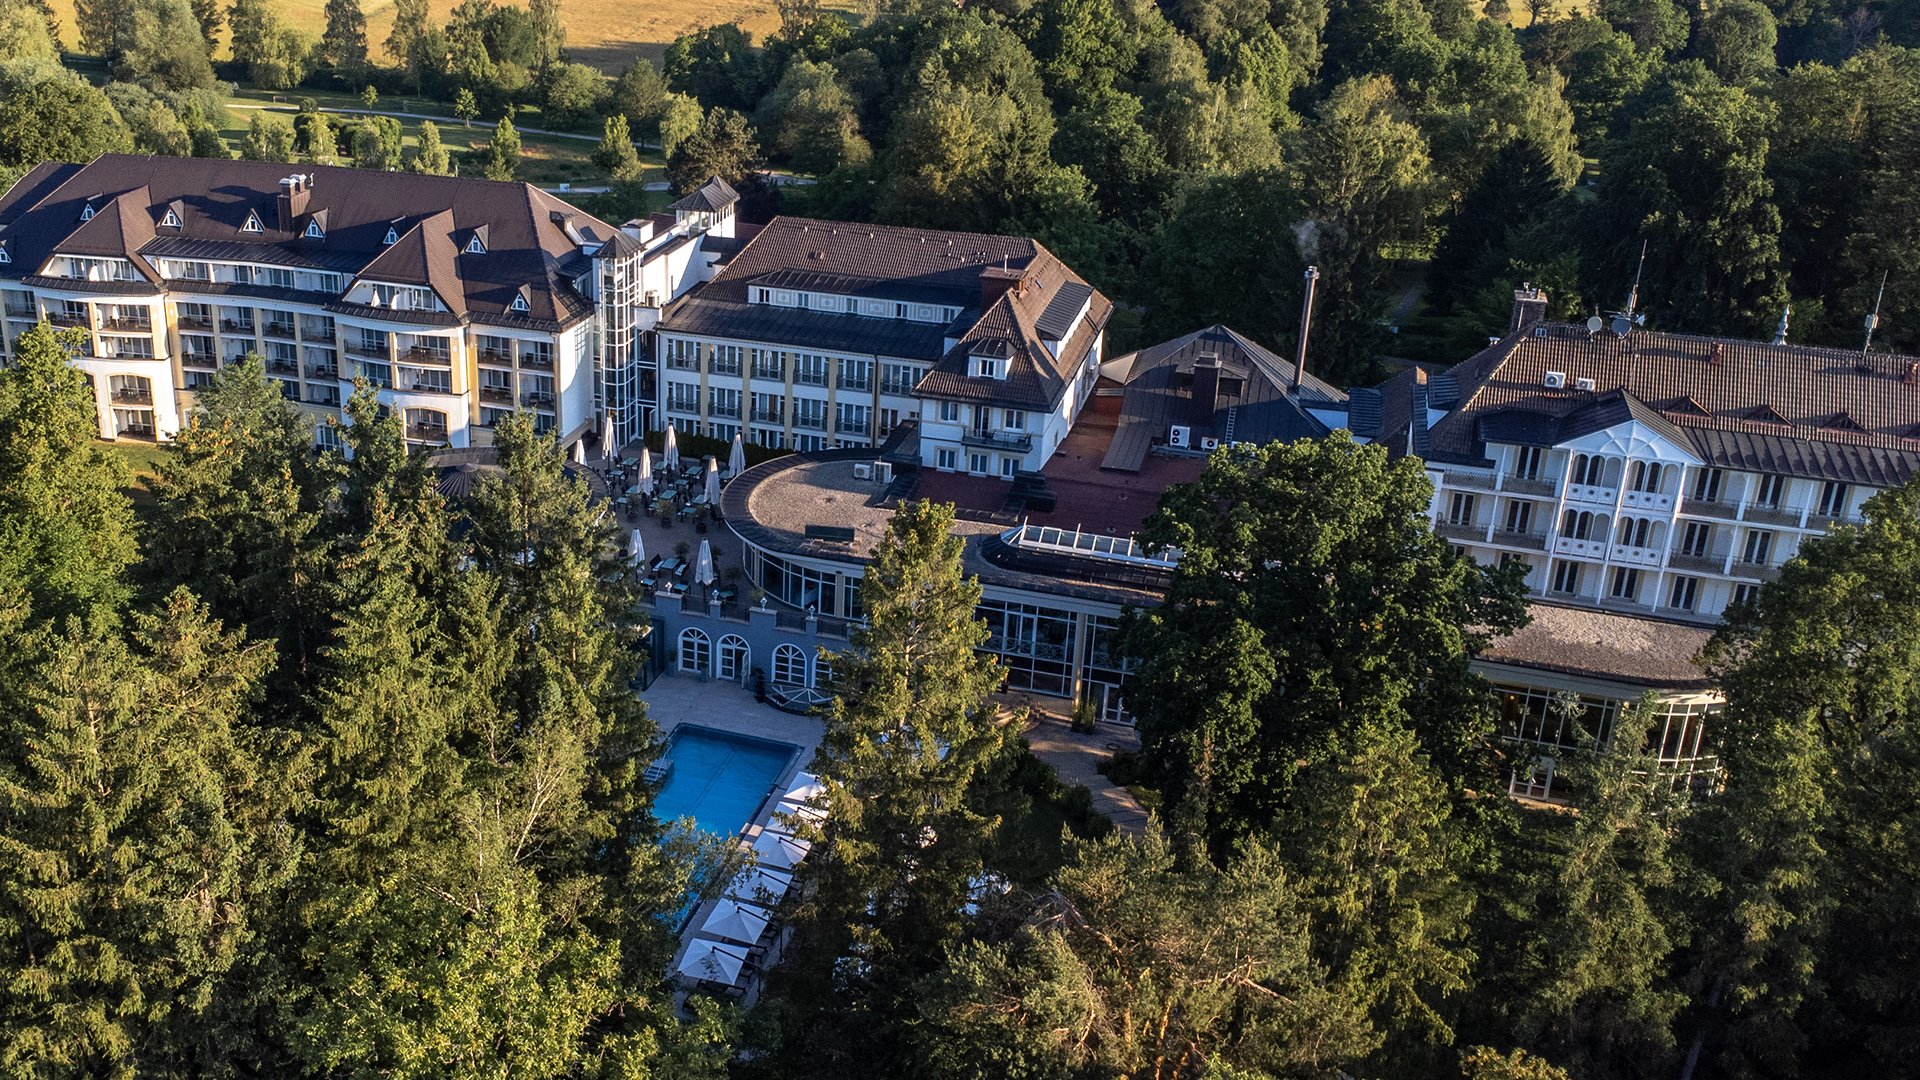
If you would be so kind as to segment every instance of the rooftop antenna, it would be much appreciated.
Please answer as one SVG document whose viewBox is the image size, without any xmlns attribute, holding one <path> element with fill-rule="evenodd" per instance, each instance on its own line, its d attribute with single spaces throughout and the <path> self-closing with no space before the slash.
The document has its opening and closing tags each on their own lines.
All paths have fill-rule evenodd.
<svg viewBox="0 0 1920 1080">
<path fill-rule="evenodd" d="M 1296 352 L 1296 359 L 1292 382 L 1292 394 L 1297 398 L 1299 394 L 1304 368 L 1311 322 L 1312 309 L 1316 288 L 1316 284 L 1320 276 L 1317 266 L 1308 265 L 1304 272 L 1305 286 L 1301 316 L 1301 325 Z"/>
<path fill-rule="evenodd" d="M 1863 357 L 1869 352 L 1873 335 L 1877 328 L 1881 306 L 1888 277 L 1888 272 L 1883 270 L 1883 278 L 1879 288 L 1874 310 L 1864 318 L 1865 339 L 1863 343 L 1862 352 Z"/>
<path fill-rule="evenodd" d="M 1627 301 L 1625 315 L 1631 321 L 1634 317 L 1638 300 L 1638 293 L 1641 283 L 1645 259 L 1648 248 L 1648 240 L 1643 239 L 1643 248 L 1640 254 L 1634 282 Z"/>
</svg>

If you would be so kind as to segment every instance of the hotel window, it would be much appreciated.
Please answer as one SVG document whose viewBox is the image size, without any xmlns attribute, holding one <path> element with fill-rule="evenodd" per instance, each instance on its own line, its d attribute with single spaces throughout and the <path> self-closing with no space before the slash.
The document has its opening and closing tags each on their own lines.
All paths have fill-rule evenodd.
<svg viewBox="0 0 1920 1080">
<path fill-rule="evenodd" d="M 939 405 L 939 417 L 941 421 L 953 423 L 961 422 L 961 406 L 957 403 L 949 401 L 942 401 Z"/>
<path fill-rule="evenodd" d="M 1713 526 L 1707 523 L 1687 522 L 1684 529 L 1681 544 L 1681 554 L 1703 558 L 1710 551 Z"/>
<path fill-rule="evenodd" d="M 776 647 L 773 653 L 771 682 L 795 686 L 805 686 L 807 682 L 807 663 L 805 653 L 798 647 L 789 643 L 782 643 Z"/>
<path fill-rule="evenodd" d="M 687 628 L 680 633 L 679 642 L 678 669 L 683 673 L 701 675 L 706 674 L 710 658 L 710 638 L 702 631 L 695 628 Z"/>
<path fill-rule="evenodd" d="M 1516 534 L 1527 534 L 1530 530 L 1533 504 L 1525 501 L 1514 500 L 1509 502 L 1504 531 Z"/>
<path fill-rule="evenodd" d="M 1678 576 L 1673 579 L 1670 591 L 1668 606 L 1677 610 L 1694 611 L 1696 604 L 1699 579 L 1687 576 Z"/>
<path fill-rule="evenodd" d="M 1020 459 L 1013 457 L 1001 457 L 1000 477 L 1007 479 L 1013 479 L 1018 469 Z"/>
<path fill-rule="evenodd" d="M 1719 500 L 1723 478 L 1723 470 L 1716 468 L 1709 468 L 1696 472 L 1692 498 L 1704 502 L 1715 502 Z"/>
<path fill-rule="evenodd" d="M 947 471 L 955 471 L 958 467 L 958 456 L 957 451 L 951 448 L 941 448 L 936 451 L 936 468 Z"/>
<path fill-rule="evenodd" d="M 1463 526 L 1473 524 L 1475 508 L 1475 497 L 1471 493 L 1455 493 L 1451 494 L 1447 520 L 1450 525 Z"/>
<path fill-rule="evenodd" d="M 1563 561 L 1555 564 L 1550 591 L 1563 594 L 1576 594 L 1579 590 L 1582 565 L 1577 562 Z"/>
<path fill-rule="evenodd" d="M 741 391 L 737 389 L 718 387 L 709 387 L 709 416 L 738 419 L 740 415 L 741 399 Z"/>
<path fill-rule="evenodd" d="M 1753 603 L 1759 596 L 1759 585 L 1743 584 L 1734 584 L 1728 606 L 1740 606 Z"/>
<path fill-rule="evenodd" d="M 667 386 L 667 408 L 674 411 L 690 413 L 697 413 L 699 409 L 699 389 L 697 385 L 668 381 Z"/>
<path fill-rule="evenodd" d="M 778 424 L 784 423 L 784 396 L 777 394 L 768 394 L 754 393 L 752 397 L 752 420 L 757 423 Z"/>
<path fill-rule="evenodd" d="M 1664 468 L 1660 463 L 1634 462 L 1632 469 L 1631 490 L 1644 493 L 1656 493 L 1660 491 Z"/>
<path fill-rule="evenodd" d="M 969 453 L 968 472 L 978 475 L 988 475 L 990 468 L 990 455 L 978 453 Z"/>
<path fill-rule="evenodd" d="M 866 391 L 871 389 L 871 362 L 862 360 L 843 359 L 839 361 L 839 389 Z"/>
<path fill-rule="evenodd" d="M 1822 517 L 1839 518 L 1844 516 L 1850 492 L 1848 484 L 1835 482 L 1828 482 L 1823 485 L 1818 512 Z"/>
<path fill-rule="evenodd" d="M 1566 511 L 1562 523 L 1561 532 L 1563 536 L 1576 540 L 1584 541 L 1589 539 L 1593 529 L 1594 517 L 1593 513 L 1570 510 Z"/>
<path fill-rule="evenodd" d="M 1650 519 L 1629 517 L 1621 518 L 1617 543 L 1624 546 L 1647 548 L 1653 536 L 1653 523 Z"/>
<path fill-rule="evenodd" d="M 1588 486 L 1603 486 L 1604 482 L 1606 458 L 1595 455 L 1580 454 L 1574 457 L 1572 483 Z"/>
<path fill-rule="evenodd" d="M 1770 560 L 1775 533 L 1764 530 L 1755 530 L 1748 533 L 1743 551 L 1743 561 L 1750 564 L 1766 564 Z"/>
<path fill-rule="evenodd" d="M 920 377 L 919 369 L 911 365 L 892 363 L 884 363 L 882 367 L 882 380 L 881 389 L 883 393 L 902 395 L 910 394 Z"/>
<path fill-rule="evenodd" d="M 1514 470 L 1515 477 L 1529 480 L 1538 479 L 1541 467 L 1542 451 L 1537 447 L 1521 447 L 1516 450 Z"/>
<path fill-rule="evenodd" d="M 1785 489 L 1785 478 L 1777 474 L 1770 474 L 1761 476 L 1754 500 L 1755 505 L 1768 509 L 1778 509 Z"/>
<path fill-rule="evenodd" d="M 736 345 L 719 345 L 714 348 L 711 360 L 710 370 L 712 374 L 724 376 L 740 376 L 742 368 L 743 349 Z"/>
<path fill-rule="evenodd" d="M 820 399 L 796 398 L 793 402 L 793 422 L 796 427 L 817 430 L 824 430 L 826 423 L 826 403 Z"/>
<path fill-rule="evenodd" d="M 1024 431 L 1026 415 L 1024 411 L 1009 409 L 1005 411 L 1005 430 L 1016 432 Z"/>
<path fill-rule="evenodd" d="M 752 374 L 754 378 L 779 381 L 784 379 L 784 354 L 774 350 L 753 349 L 751 352 Z"/>
<path fill-rule="evenodd" d="M 836 432 L 842 435 L 869 435 L 871 411 L 869 406 L 846 403 L 837 405 Z"/>
<path fill-rule="evenodd" d="M 799 385 L 826 386 L 828 382 L 828 357 L 810 354 L 794 354 L 794 382 Z"/>
<path fill-rule="evenodd" d="M 1637 569 L 1616 568 L 1612 580 L 1611 596 L 1616 599 L 1633 600 L 1637 599 L 1640 573 Z"/>
</svg>

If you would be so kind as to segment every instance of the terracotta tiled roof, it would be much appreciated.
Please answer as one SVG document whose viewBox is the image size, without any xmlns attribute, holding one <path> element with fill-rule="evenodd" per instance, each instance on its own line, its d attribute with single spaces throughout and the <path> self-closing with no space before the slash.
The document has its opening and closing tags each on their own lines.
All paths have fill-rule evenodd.
<svg viewBox="0 0 1920 1080">
<path fill-rule="evenodd" d="M 386 273 L 409 268 L 413 276 L 383 278 L 432 285 L 459 319 L 536 326 L 570 322 L 590 312 L 591 304 L 571 287 L 570 279 L 590 266 L 587 252 L 616 235 L 614 228 L 529 185 L 322 166 L 105 154 L 86 165 L 50 164 L 36 168 L 0 197 L 0 233 L 12 258 L 0 276 L 22 278 L 36 274 L 49 257 L 60 252 L 123 256 L 150 274 L 153 257 L 235 259 L 356 274 L 378 262 Z M 311 178 L 307 207 L 283 228 L 277 207 L 281 179 L 297 172 Z M 413 250 L 396 256 L 383 242 L 388 229 L 419 236 Z M 525 286 L 532 311 L 510 312 L 512 297 Z M 486 254 L 464 254 L 465 242 L 483 233 Z M 178 228 L 159 225 L 170 209 L 181 220 Z M 83 224 L 80 214 L 91 198 L 96 214 Z M 260 220 L 260 232 L 242 231 L 250 215 Z M 316 220 L 324 236 L 303 235 Z"/>
<path fill-rule="evenodd" d="M 1502 340 L 1435 379 L 1428 403 L 1448 412 L 1432 425 L 1426 456 L 1441 462 L 1484 462 L 1485 441 L 1565 440 L 1633 416 L 1716 465 L 1881 485 L 1900 482 L 1920 466 L 1920 359 L 1832 349 L 1637 331 L 1624 340 L 1571 325 L 1545 324 Z M 1382 387 L 1382 439 L 1405 453 L 1408 432 L 1419 435 L 1420 417 L 1411 407 L 1412 387 L 1398 379 Z M 1557 374 L 1558 387 L 1548 387 L 1549 373 Z"/>
</svg>

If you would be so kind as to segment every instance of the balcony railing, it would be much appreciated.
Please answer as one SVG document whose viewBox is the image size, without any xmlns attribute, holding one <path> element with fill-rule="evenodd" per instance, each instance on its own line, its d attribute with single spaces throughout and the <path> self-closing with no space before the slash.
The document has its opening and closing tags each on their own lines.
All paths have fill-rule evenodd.
<svg viewBox="0 0 1920 1080">
<path fill-rule="evenodd" d="M 732 377 L 738 378 L 742 372 L 742 365 L 738 363 L 724 363 L 716 362 L 711 367 L 710 374 L 717 376 Z"/>
<path fill-rule="evenodd" d="M 824 414 L 816 415 L 797 414 L 794 419 L 794 427 L 799 428 L 804 428 L 812 430 L 825 430 L 826 422 Z"/>
<path fill-rule="evenodd" d="M 1623 496 L 1622 502 L 1625 507 L 1644 510 L 1665 511 L 1671 510 L 1675 501 L 1675 496 L 1666 493 L 1637 491 L 1629 489 Z"/>
<path fill-rule="evenodd" d="M 1655 567 L 1659 565 L 1661 558 L 1660 549 L 1630 545 L 1616 544 L 1611 547 L 1611 560 L 1616 563 L 1635 566 Z"/>
<path fill-rule="evenodd" d="M 292 340 L 295 336 L 295 328 L 292 322 L 270 322 L 265 323 L 263 332 L 266 336 Z"/>
<path fill-rule="evenodd" d="M 502 366 L 511 366 L 512 360 L 510 353 L 492 349 L 481 349 L 478 354 L 478 363 Z"/>
<path fill-rule="evenodd" d="M 782 409 L 763 409 L 757 408 L 752 411 L 751 421 L 755 423 L 772 424 L 778 425 L 784 423 L 784 415 Z"/>
<path fill-rule="evenodd" d="M 8 318 L 23 319 L 31 319 L 35 317 L 35 308 L 30 304 L 10 303 L 0 306 L 0 313 Z"/>
<path fill-rule="evenodd" d="M 544 393 L 528 393 L 523 396 L 523 403 L 529 407 L 551 409 L 554 403 L 554 398 L 552 394 Z"/>
<path fill-rule="evenodd" d="M 438 442 L 447 442 L 447 427 L 439 425 L 431 425 L 409 424 L 406 428 L 406 437 L 417 441 Z"/>
<path fill-rule="evenodd" d="M 1492 534 L 1492 542 L 1499 545 L 1526 548 L 1534 550 L 1545 550 L 1546 534 L 1525 532 L 1512 532 L 1496 530 Z"/>
<path fill-rule="evenodd" d="M 450 383 L 419 379 L 411 379 L 401 378 L 396 384 L 398 389 L 405 392 L 448 394 L 452 393 Z"/>
<path fill-rule="evenodd" d="M 728 406 L 716 405 L 711 405 L 708 414 L 711 418 L 739 420 L 741 411 L 738 405 Z"/>
<path fill-rule="evenodd" d="M 120 317 L 102 320 L 101 329 L 109 332 L 147 334 L 151 334 L 153 328 L 151 320 L 147 318 L 130 318 Z"/>
<path fill-rule="evenodd" d="M 213 321 L 210 317 L 181 315 L 178 319 L 178 325 L 183 330 L 196 330 L 209 331 L 213 329 Z"/>
<path fill-rule="evenodd" d="M 1491 490 L 1494 486 L 1494 477 L 1461 471 L 1447 473 L 1445 482 L 1447 487 L 1463 487 L 1487 490 Z"/>
<path fill-rule="evenodd" d="M 337 407 L 340 403 L 340 396 L 336 387 L 310 387 L 307 399 L 307 403 L 333 407 Z"/>
<path fill-rule="evenodd" d="M 1729 572 L 1734 576 L 1763 581 L 1771 581 L 1778 576 L 1778 568 L 1769 564 L 1736 560 L 1732 564 Z"/>
<path fill-rule="evenodd" d="M 250 335 L 254 333 L 254 324 L 250 321 L 244 321 L 229 319 L 222 319 L 221 328 L 223 332 L 237 334 L 245 334 Z"/>
<path fill-rule="evenodd" d="M 424 364 L 442 366 L 448 366 L 451 362 L 450 352 L 415 346 L 407 349 L 402 355 L 402 362 L 413 364 Z"/>
<path fill-rule="evenodd" d="M 1726 554 L 1699 554 L 1675 553 L 1669 556 L 1668 565 L 1671 569 L 1696 572 L 1721 573 L 1725 571 L 1727 558 Z"/>
<path fill-rule="evenodd" d="M 1032 444 L 1031 435 L 1025 432 L 993 431 L 970 429 L 962 434 L 962 443 L 971 446 L 1016 450 L 1023 452 L 1031 450 Z"/>
<path fill-rule="evenodd" d="M 480 399 L 484 401 L 510 404 L 513 400 L 513 390 L 509 387 L 482 386 L 479 390 Z"/>
<path fill-rule="evenodd" d="M 384 362 L 389 359 L 389 352 L 387 346 L 383 343 L 372 343 L 357 339 L 348 342 L 345 346 L 345 351 L 350 355 L 362 358 L 376 360 Z"/>
<path fill-rule="evenodd" d="M 1577 484 L 1569 484 L 1566 489 L 1565 498 L 1570 501 L 1610 505 L 1616 501 L 1617 489 L 1614 487 Z"/>
<path fill-rule="evenodd" d="M 151 390 L 147 388 L 129 387 L 122 387 L 111 390 L 111 398 L 115 403 L 128 404 L 149 405 L 153 404 L 153 396 Z"/>
<path fill-rule="evenodd" d="M 1802 518 L 1803 509 L 1798 507 L 1784 506 L 1767 507 L 1755 504 L 1747 507 L 1744 517 L 1746 521 L 1765 524 L 1798 526 Z"/>
<path fill-rule="evenodd" d="M 1714 500 L 1695 499 L 1690 497 L 1681 499 L 1680 512 L 1687 515 L 1713 517 L 1728 520 L 1734 519 L 1738 513 L 1738 507 L 1731 503 Z"/>
<path fill-rule="evenodd" d="M 320 343 L 330 344 L 336 341 L 336 332 L 332 329 L 318 329 L 310 327 L 302 328 L 301 336 L 302 340 L 309 343 L 322 344 Z"/>
<path fill-rule="evenodd" d="M 1555 494 L 1557 485 L 1553 481 L 1534 478 L 1524 478 L 1516 476 L 1508 476 L 1502 482 L 1502 490 L 1513 494 L 1551 496 Z"/>
<path fill-rule="evenodd" d="M 1480 541 L 1485 538 L 1486 526 L 1469 523 L 1440 522 L 1434 526 L 1435 534 L 1448 539 L 1467 541 Z"/>
<path fill-rule="evenodd" d="M 310 364 L 308 368 L 308 375 L 317 378 L 331 379 L 338 378 L 339 372 L 337 365 L 329 364 Z"/>
<path fill-rule="evenodd" d="M 88 316 L 84 313 L 79 313 L 57 310 L 48 312 L 45 320 L 54 326 L 65 327 L 84 327 L 89 325 Z"/>
<path fill-rule="evenodd" d="M 519 358 L 519 367 L 526 370 L 549 371 L 553 370 L 554 364 L 552 356 L 529 353 L 522 353 Z"/>
<path fill-rule="evenodd" d="M 295 375 L 299 374 L 299 364 L 294 360 L 276 357 L 266 360 L 266 368 L 270 373 Z"/>
<path fill-rule="evenodd" d="M 753 369 L 752 378 L 759 380 L 781 381 L 785 378 L 783 370 L 780 366 L 765 367 L 756 365 Z"/>
<path fill-rule="evenodd" d="M 1605 556 L 1607 545 L 1606 541 L 1601 539 L 1585 540 L 1564 536 L 1554 539 L 1553 550 L 1561 554 L 1599 559 Z"/>
<path fill-rule="evenodd" d="M 182 354 L 181 359 L 183 366 L 206 368 L 215 368 L 219 365 L 216 356 L 211 353 L 197 353 L 189 352 Z"/>
</svg>

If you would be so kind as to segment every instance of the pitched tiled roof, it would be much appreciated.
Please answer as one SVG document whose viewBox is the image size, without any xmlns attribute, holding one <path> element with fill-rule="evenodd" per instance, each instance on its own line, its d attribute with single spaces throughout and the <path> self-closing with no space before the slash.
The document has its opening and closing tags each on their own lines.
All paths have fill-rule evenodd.
<svg viewBox="0 0 1920 1080">
<path fill-rule="evenodd" d="M 782 217 L 757 230 L 714 280 L 693 290 L 669 307 L 660 323 L 662 330 L 769 342 L 800 348 L 869 353 L 935 363 L 919 391 L 937 396 L 1045 410 L 1057 403 L 1103 329 L 1112 304 L 1034 240 L 1026 238 Z M 960 316 L 949 325 L 749 303 L 751 288 L 820 292 L 959 309 Z M 967 357 L 975 342 L 989 337 L 1007 342 L 1010 361 L 1006 380 L 969 378 Z M 1074 331 L 1056 353 L 1045 344 L 1070 324 Z M 1005 286 L 1004 296 L 982 288 L 987 277 Z M 1085 306 L 1086 317 L 1070 323 Z M 982 296 L 993 297 L 983 311 Z"/>
<path fill-rule="evenodd" d="M 434 287 L 458 318 L 538 327 L 573 321 L 591 311 L 590 303 L 572 289 L 569 279 L 591 266 L 586 253 L 617 234 L 611 226 L 530 185 L 322 166 L 105 154 L 88 165 L 49 164 L 36 168 L 0 197 L 0 232 L 13 259 L 0 276 L 30 277 L 55 253 L 110 254 L 128 258 L 146 271 L 154 257 L 246 260 L 356 274 L 371 264 L 411 263 L 409 281 Z M 307 209 L 282 229 L 277 206 L 281 179 L 297 171 L 311 178 Z M 405 255 L 395 255 L 382 243 L 389 228 L 418 237 Z M 530 289 L 530 312 L 510 312 L 512 297 L 523 287 Z M 486 254 L 464 254 L 465 241 L 484 229 Z M 158 226 L 170 208 L 182 220 L 179 228 Z M 307 224 L 321 220 L 324 237 L 306 237 Z M 79 214 L 91 198 L 97 213 L 83 225 Z M 260 233 L 241 231 L 250 215 L 259 218 Z"/>
<path fill-rule="evenodd" d="M 1530 622 L 1513 633 L 1493 640 L 1479 655 L 1480 662 L 1614 680 L 1635 686 L 1675 690 L 1705 690 L 1712 682 L 1695 660 L 1713 634 L 1711 627 L 1562 604 L 1535 602 L 1529 608 Z"/>
<path fill-rule="evenodd" d="M 1303 403 L 1338 409 L 1347 403 L 1347 395 L 1309 373 L 1302 380 L 1300 403 L 1288 395 L 1294 371 L 1293 364 L 1225 326 L 1217 324 L 1140 351 L 1130 367 L 1119 423 L 1101 467 L 1136 472 L 1145 461 L 1155 438 L 1165 438 L 1171 425 L 1190 426 L 1196 449 L 1204 437 L 1226 439 L 1230 421 L 1234 440 L 1261 443 L 1327 435 L 1329 428 L 1305 410 Z M 1240 393 L 1203 409 L 1194 403 L 1191 381 L 1196 361 L 1203 356 L 1217 357 L 1223 375 L 1241 382 Z"/>
<path fill-rule="evenodd" d="M 681 211 L 714 212 L 738 202 L 740 197 L 736 190 L 723 179 L 715 176 L 693 192 L 670 205 L 669 210 Z"/>
<path fill-rule="evenodd" d="M 1440 462 L 1481 463 L 1487 440 L 1553 443 L 1602 429 L 1631 416 L 1717 466 L 1880 485 L 1898 483 L 1920 468 L 1920 359 L 1827 349 L 1636 330 L 1625 340 L 1566 324 L 1544 324 L 1494 344 L 1446 373 L 1447 384 L 1435 378 L 1429 400 L 1437 408 L 1451 403 L 1448 414 L 1433 424 L 1425 455 Z M 1404 453 L 1410 431 L 1418 443 L 1424 424 L 1409 400 L 1417 394 L 1403 376 L 1382 387 L 1382 440 Z M 1548 373 L 1558 373 L 1559 387 L 1547 387 Z M 1592 390 L 1578 389 L 1582 380 L 1592 380 Z"/>
</svg>

